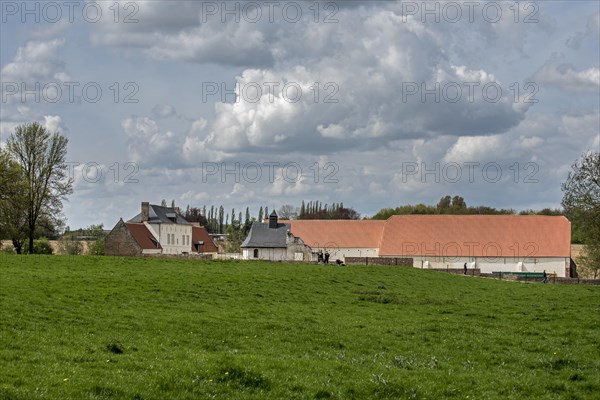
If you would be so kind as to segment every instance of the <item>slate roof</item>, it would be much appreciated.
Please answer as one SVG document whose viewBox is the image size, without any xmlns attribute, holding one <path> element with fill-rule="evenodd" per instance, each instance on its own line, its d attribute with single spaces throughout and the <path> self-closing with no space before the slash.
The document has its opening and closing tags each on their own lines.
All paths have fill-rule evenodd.
<svg viewBox="0 0 600 400">
<path fill-rule="evenodd" d="M 254 222 L 247 237 L 240 247 L 245 248 L 287 248 L 287 233 L 290 228 L 290 226 L 286 224 L 278 223 L 276 228 L 269 228 L 269 223 Z"/>
<path fill-rule="evenodd" d="M 149 215 L 148 222 L 151 223 L 180 224 L 189 225 L 190 223 L 186 220 L 179 214 L 175 212 L 175 209 L 168 207 L 164 207 L 150 204 L 149 207 Z M 132 222 L 141 223 L 141 213 L 126 222 Z M 175 222 L 168 216 L 176 216 Z"/>
</svg>

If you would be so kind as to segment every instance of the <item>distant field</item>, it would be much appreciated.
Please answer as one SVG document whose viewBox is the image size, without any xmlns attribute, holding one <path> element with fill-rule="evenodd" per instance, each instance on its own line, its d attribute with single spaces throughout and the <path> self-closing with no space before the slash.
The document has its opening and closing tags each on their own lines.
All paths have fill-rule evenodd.
<svg viewBox="0 0 600 400">
<path fill-rule="evenodd" d="M 103 257 L 19 256 L 0 255 L 0 399 L 390 399 L 598 399 L 600 382 L 600 288 L 581 285 L 553 285 L 513 283 L 396 267 L 342 267 L 253 262 L 132 259 Z"/>
</svg>

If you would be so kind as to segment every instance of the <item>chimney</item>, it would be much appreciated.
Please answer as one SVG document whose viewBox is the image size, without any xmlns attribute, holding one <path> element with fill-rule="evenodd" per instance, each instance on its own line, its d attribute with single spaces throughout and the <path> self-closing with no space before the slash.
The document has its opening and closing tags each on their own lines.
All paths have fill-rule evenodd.
<svg viewBox="0 0 600 400">
<path fill-rule="evenodd" d="M 141 205 L 141 222 L 147 222 L 149 218 L 149 202 L 142 202 Z"/>
<path fill-rule="evenodd" d="M 174 207 L 174 212 L 177 214 L 181 214 L 180 209 L 179 207 Z"/>
<path fill-rule="evenodd" d="M 269 228 L 272 229 L 276 229 L 278 224 L 278 217 L 275 211 L 273 211 L 269 216 Z"/>
</svg>

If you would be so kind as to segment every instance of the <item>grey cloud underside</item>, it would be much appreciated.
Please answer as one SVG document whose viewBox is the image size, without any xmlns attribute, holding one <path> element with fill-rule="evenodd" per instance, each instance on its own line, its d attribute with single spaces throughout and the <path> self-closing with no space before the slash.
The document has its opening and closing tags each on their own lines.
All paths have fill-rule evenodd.
<svg viewBox="0 0 600 400">
<path fill-rule="evenodd" d="M 283 151 L 300 150 L 315 153 L 382 146 L 392 140 L 433 137 L 437 135 L 479 135 L 505 132 L 523 119 L 528 107 L 515 108 L 503 101 L 493 105 L 476 95 L 475 101 L 467 101 L 466 94 L 455 105 L 443 100 L 437 103 L 427 99 L 423 101 L 418 94 L 408 99 L 403 98 L 403 84 L 409 82 L 424 83 L 428 88 L 443 79 L 460 82 L 470 79 L 455 72 L 454 68 L 461 67 L 484 82 L 491 80 L 490 73 L 461 64 L 462 60 L 453 49 L 457 49 L 458 38 L 473 26 L 423 25 L 400 14 L 398 2 L 350 2 L 340 6 L 336 16 L 340 22 L 333 24 L 303 22 L 294 24 L 279 20 L 274 23 L 264 20 L 257 23 L 222 23 L 217 17 L 200 24 L 201 5 L 182 7 L 188 16 L 184 17 L 180 26 L 166 22 L 153 24 L 159 14 L 166 20 L 177 17 L 175 13 L 159 2 L 145 4 L 146 21 L 125 28 L 133 32 L 149 30 L 147 36 L 140 39 L 147 57 L 239 66 L 245 68 L 237 78 L 239 84 L 299 82 L 306 88 L 302 100 L 295 104 L 252 103 L 243 98 L 236 105 L 224 104 L 215 108 L 214 118 L 206 136 L 194 138 L 195 145 L 206 151 L 214 150 L 223 152 L 256 151 L 271 148 Z M 335 95 L 336 105 L 311 101 L 310 82 L 333 83 L 340 89 Z M 491 31 L 489 26 L 480 22 L 477 41 L 483 47 L 490 42 L 498 42 L 498 32 Z M 107 30 L 121 29 L 121 25 L 110 25 Z M 197 23 L 188 15 L 198 15 Z"/>
</svg>

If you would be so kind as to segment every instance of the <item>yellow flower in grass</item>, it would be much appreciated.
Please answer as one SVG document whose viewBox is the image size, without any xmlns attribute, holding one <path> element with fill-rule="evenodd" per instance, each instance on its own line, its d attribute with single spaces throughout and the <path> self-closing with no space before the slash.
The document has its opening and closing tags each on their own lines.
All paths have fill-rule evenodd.
<svg viewBox="0 0 600 400">
<path fill-rule="evenodd" d="M 68 378 L 64 378 L 63 381 L 66 382 L 70 379 Z"/>
</svg>

